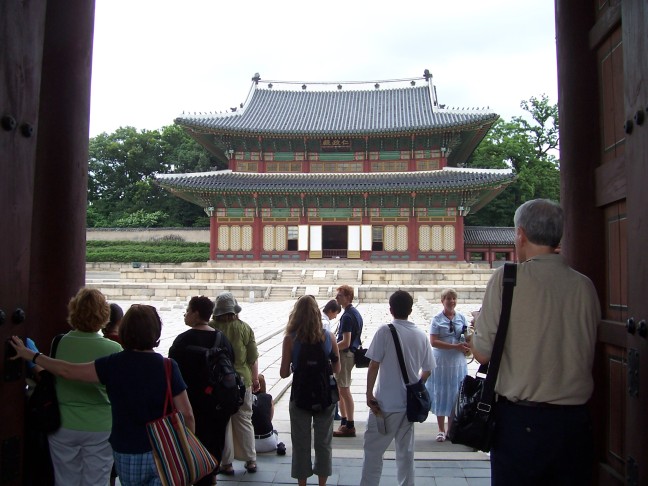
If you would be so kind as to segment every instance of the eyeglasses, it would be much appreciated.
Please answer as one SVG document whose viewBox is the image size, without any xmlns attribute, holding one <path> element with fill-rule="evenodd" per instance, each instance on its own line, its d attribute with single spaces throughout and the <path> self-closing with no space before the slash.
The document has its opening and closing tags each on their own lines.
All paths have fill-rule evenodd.
<svg viewBox="0 0 648 486">
<path fill-rule="evenodd" d="M 454 334 L 455 330 L 455 328 L 454 324 L 452 320 L 450 320 L 449 325 L 449 333 L 450 333 Z"/>
</svg>

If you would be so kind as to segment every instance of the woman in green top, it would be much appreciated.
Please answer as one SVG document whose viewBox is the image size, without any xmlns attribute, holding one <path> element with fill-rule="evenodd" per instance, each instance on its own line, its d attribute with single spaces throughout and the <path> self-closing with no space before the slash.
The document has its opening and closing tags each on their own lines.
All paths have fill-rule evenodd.
<svg viewBox="0 0 648 486">
<path fill-rule="evenodd" d="M 105 485 L 109 483 L 113 460 L 112 449 L 108 441 L 112 425 L 111 408 L 104 385 L 69 380 L 58 377 L 56 383 L 56 388 L 61 417 L 61 428 L 49 436 L 50 451 L 55 474 L 56 485 Z M 75 363 L 83 363 L 92 362 L 97 358 L 119 352 L 123 349 L 117 342 L 104 338 L 99 332 L 110 319 L 110 307 L 104 295 L 96 289 L 81 288 L 68 304 L 68 322 L 73 330 L 64 335 L 57 346 L 56 358 Z"/>
</svg>

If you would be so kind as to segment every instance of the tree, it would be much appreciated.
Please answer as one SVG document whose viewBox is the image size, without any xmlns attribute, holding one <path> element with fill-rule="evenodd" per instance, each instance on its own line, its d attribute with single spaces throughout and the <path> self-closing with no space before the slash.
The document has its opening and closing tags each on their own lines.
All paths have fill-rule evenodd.
<svg viewBox="0 0 648 486">
<path fill-rule="evenodd" d="M 539 98 L 533 97 L 521 102 L 520 106 L 531 118 L 514 117 L 509 122 L 498 120 L 473 154 L 467 165 L 474 168 L 512 169 L 517 178 L 510 186 L 477 213 L 469 214 L 466 219 L 466 225 L 485 226 L 512 226 L 515 209 L 525 201 L 536 198 L 546 198 L 558 201 L 560 193 L 559 161 L 555 155 L 559 146 L 558 128 L 559 124 L 557 103 L 552 105 L 545 94 Z"/>
<path fill-rule="evenodd" d="M 153 182 L 153 174 L 158 173 L 205 171 L 221 165 L 218 160 L 188 136 L 180 126 L 172 125 L 159 130 L 138 130 L 132 127 L 121 127 L 111 134 L 103 133 L 90 139 L 89 153 L 88 210 L 87 223 L 89 227 L 112 226 L 133 220 L 131 216 L 137 214 L 139 219 L 153 226 L 187 226 L 208 224 L 203 212 L 199 207 L 178 198 L 163 190 Z"/>
</svg>

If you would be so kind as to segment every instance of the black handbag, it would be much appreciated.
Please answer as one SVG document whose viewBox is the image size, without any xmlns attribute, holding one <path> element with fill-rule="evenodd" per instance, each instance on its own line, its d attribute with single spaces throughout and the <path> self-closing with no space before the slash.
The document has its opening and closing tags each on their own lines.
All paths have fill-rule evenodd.
<svg viewBox="0 0 648 486">
<path fill-rule="evenodd" d="M 491 411 L 494 404 L 494 390 L 509 322 L 513 292 L 516 281 L 516 272 L 517 268 L 515 264 L 504 264 L 502 306 L 499 323 L 489 364 L 481 365 L 475 377 L 466 376 L 462 383 L 449 420 L 449 428 L 447 436 L 452 443 L 465 445 L 484 452 L 490 452 L 495 424 Z"/>
<path fill-rule="evenodd" d="M 407 417 L 409 422 L 423 422 L 427 419 L 431 405 L 429 393 L 421 380 L 410 384 L 405 365 L 401 346 L 394 324 L 388 324 L 393 337 L 398 358 L 404 382 L 406 387 L 407 407 Z"/>
<path fill-rule="evenodd" d="M 354 352 L 354 363 L 356 368 L 367 368 L 369 365 L 371 360 L 366 356 L 367 349 L 360 347 Z"/>
<path fill-rule="evenodd" d="M 29 418 L 35 429 L 43 433 L 48 434 L 55 432 L 60 428 L 61 424 L 60 412 L 55 385 L 56 381 L 55 376 L 46 370 L 43 370 L 38 373 L 37 383 L 31 395 L 28 400 L 27 405 Z M 64 334 L 60 334 L 55 337 L 52 343 L 51 352 L 51 357 L 55 358 L 58 345 Z"/>
</svg>

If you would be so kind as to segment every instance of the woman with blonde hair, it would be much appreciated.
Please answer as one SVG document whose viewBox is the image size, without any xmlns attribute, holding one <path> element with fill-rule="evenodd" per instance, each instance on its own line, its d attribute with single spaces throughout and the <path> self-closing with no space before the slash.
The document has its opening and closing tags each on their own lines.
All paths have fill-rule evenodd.
<svg viewBox="0 0 648 486">
<path fill-rule="evenodd" d="M 457 302 L 457 292 L 453 289 L 449 288 L 442 291 L 441 296 L 443 310 L 433 317 L 430 326 L 429 334 L 436 366 L 426 384 L 431 400 L 431 412 L 436 415 L 439 431 L 436 438 L 436 442 L 443 442 L 446 438 L 445 417 L 449 417 L 463 379 L 467 373 L 467 366 L 465 354 L 470 349 L 461 336 L 467 328 L 466 318 L 455 310 Z"/>
<path fill-rule="evenodd" d="M 66 378 L 60 377 L 56 380 L 56 388 L 61 418 L 61 427 L 48 438 L 56 485 L 108 484 L 113 462 L 113 453 L 109 440 L 112 425 L 111 406 L 104 385 L 99 383 L 83 383 Z M 107 355 L 119 352 L 123 349 L 119 343 L 104 338 L 99 332 L 108 322 L 110 317 L 110 307 L 104 295 L 98 290 L 83 287 L 69 302 L 67 320 L 72 329 L 60 339 L 56 351 L 56 358 L 73 363 L 85 363 Z"/>
<path fill-rule="evenodd" d="M 283 342 L 280 375 L 283 379 L 294 373 L 289 406 L 292 447 L 292 463 L 291 476 L 297 479 L 300 486 L 306 485 L 307 478 L 314 474 L 318 475 L 319 486 L 323 486 L 332 472 L 332 453 L 333 419 L 335 404 L 329 397 L 324 397 L 325 406 L 306 409 L 300 401 L 300 384 L 305 382 L 304 358 L 300 358 L 300 352 L 308 352 L 309 361 L 314 362 L 319 368 L 313 372 L 329 375 L 339 372 L 340 368 L 338 345 L 333 334 L 323 329 L 320 310 L 314 297 L 306 295 L 299 298 L 290 314 Z M 314 432 L 315 468 L 311 461 L 311 426 Z M 320 347 L 323 351 L 324 359 L 317 361 L 316 354 Z"/>
</svg>

